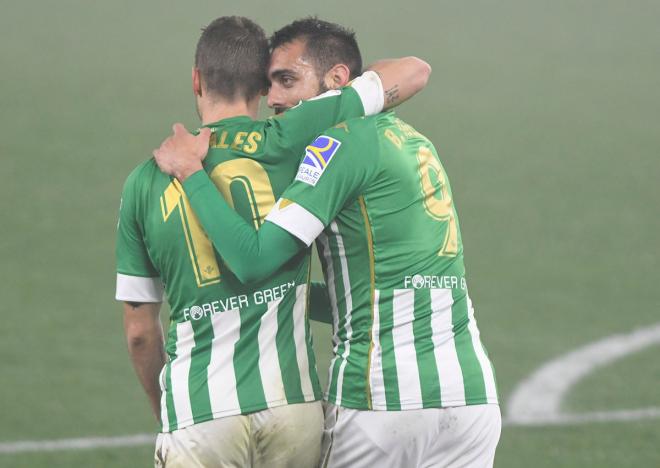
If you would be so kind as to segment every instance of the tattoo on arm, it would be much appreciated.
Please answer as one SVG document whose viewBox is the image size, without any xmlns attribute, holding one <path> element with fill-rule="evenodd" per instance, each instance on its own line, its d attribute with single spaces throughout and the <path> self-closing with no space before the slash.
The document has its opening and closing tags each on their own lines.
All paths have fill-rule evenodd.
<svg viewBox="0 0 660 468">
<path fill-rule="evenodd" d="M 398 84 L 396 84 L 386 91 L 385 89 L 386 102 L 387 104 L 391 104 L 395 102 L 395 101 L 399 99 L 399 88 Z"/>
</svg>

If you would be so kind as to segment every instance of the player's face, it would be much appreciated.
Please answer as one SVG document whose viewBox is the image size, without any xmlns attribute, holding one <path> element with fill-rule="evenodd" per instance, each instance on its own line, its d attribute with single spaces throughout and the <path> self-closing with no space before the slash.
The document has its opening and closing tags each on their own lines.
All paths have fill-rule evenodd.
<svg viewBox="0 0 660 468">
<path fill-rule="evenodd" d="M 277 114 L 298 104 L 300 100 L 308 99 L 317 95 L 323 91 L 320 80 L 312 63 L 305 58 L 305 41 L 295 40 L 278 47 L 272 51 L 268 75 L 271 85 L 268 95 L 268 106 L 274 109 Z"/>
</svg>

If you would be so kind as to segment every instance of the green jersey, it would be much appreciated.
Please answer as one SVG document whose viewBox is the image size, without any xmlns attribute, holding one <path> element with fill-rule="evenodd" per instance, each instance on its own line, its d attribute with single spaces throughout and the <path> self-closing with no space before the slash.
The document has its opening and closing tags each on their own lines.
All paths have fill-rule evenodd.
<svg viewBox="0 0 660 468">
<path fill-rule="evenodd" d="M 330 366 L 327 399 L 334 404 L 355 409 L 398 410 L 497 403 L 494 372 L 480 338 L 466 284 L 461 236 L 448 179 L 431 142 L 392 113 L 383 113 L 373 117 L 349 120 L 327 131 L 307 147 L 295 181 L 285 192 L 267 219 L 292 233 L 308 245 L 318 236 L 317 246 L 324 269 L 334 316 L 334 358 Z"/>
<path fill-rule="evenodd" d="M 306 314 L 309 273 L 309 251 L 302 252 L 267 280 L 247 286 L 241 284 L 217 255 L 190 206 L 187 196 L 178 181 L 160 171 L 152 159 L 136 168 L 127 179 L 123 191 L 117 242 L 117 300 L 140 302 L 161 302 L 164 287 L 171 311 L 166 350 L 169 358 L 161 374 L 161 408 L 162 430 L 168 432 L 211 419 L 256 411 L 280 405 L 317 400 L 321 397 Z M 209 125 L 213 132 L 204 168 L 227 201 L 249 222 L 258 228 L 276 200 L 293 179 L 305 145 L 323 129 L 347 118 L 362 115 L 367 108 L 378 113 L 380 104 L 373 104 L 374 87 L 360 80 L 356 87 L 332 92 L 304 103 L 281 115 L 264 121 L 255 121 L 245 116 L 231 118 Z"/>
</svg>

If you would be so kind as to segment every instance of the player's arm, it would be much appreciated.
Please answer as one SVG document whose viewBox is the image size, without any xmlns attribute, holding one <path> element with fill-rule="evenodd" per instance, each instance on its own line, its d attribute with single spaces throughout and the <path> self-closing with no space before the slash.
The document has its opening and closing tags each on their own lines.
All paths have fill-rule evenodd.
<svg viewBox="0 0 660 468">
<path fill-rule="evenodd" d="M 364 74 L 357 78 L 348 86 L 340 90 L 333 90 L 306 101 L 276 117 L 270 118 L 266 129 L 268 133 L 266 154 L 283 154 L 298 158 L 300 150 L 323 130 L 348 119 L 365 115 L 371 115 L 400 104 L 414 95 L 426 86 L 431 72 L 429 64 L 415 57 L 383 60 L 375 63 Z M 189 133 L 182 124 L 176 123 L 173 127 L 173 135 L 167 138 L 153 154 L 159 167 L 163 172 L 176 177 L 182 182 L 193 173 L 202 168 L 202 163 L 208 151 L 208 144 L 211 131 L 207 128 L 202 128 L 196 137 Z"/>
<path fill-rule="evenodd" d="M 203 170 L 197 172 L 185 180 L 183 186 L 192 208 L 205 230 L 215 249 L 221 256 L 225 263 L 242 283 L 249 283 L 267 278 L 305 246 L 287 231 L 272 223 L 265 222 L 258 231 L 230 207 Z"/>
<path fill-rule="evenodd" d="M 161 303 L 124 302 L 124 329 L 130 358 L 138 378 L 146 393 L 153 411 L 158 421 L 160 422 L 160 402 L 161 392 L 159 380 L 159 375 L 166 362 L 166 357 L 163 332 L 159 317 Z"/>
<path fill-rule="evenodd" d="M 266 153 L 281 153 L 283 149 L 297 150 L 303 147 L 324 130 L 351 118 L 373 115 L 398 105 L 415 95 L 426 86 L 431 72 L 429 64 L 415 57 L 405 57 L 396 59 L 381 60 L 373 65 L 344 88 L 329 91 L 306 101 L 302 101 L 299 105 L 269 120 L 266 129 L 270 134 L 266 140 L 267 144 L 279 145 L 273 152 L 266 148 Z"/>
<path fill-rule="evenodd" d="M 159 402 L 160 398 L 159 374 L 166 361 L 163 333 L 159 318 L 160 305 L 163 299 L 163 285 L 149 257 L 140 226 L 140 221 L 136 215 L 139 198 L 140 177 L 138 169 L 130 175 L 124 186 L 117 230 L 116 253 L 117 270 L 116 291 L 116 299 L 123 302 L 124 316 L 124 326 L 130 358 L 137 374 L 139 380 L 146 392 L 151 406 L 158 420 L 160 420 Z"/>
<path fill-rule="evenodd" d="M 273 149 L 266 147 L 265 153 L 281 153 L 287 149 L 296 153 L 324 130 L 351 118 L 373 115 L 398 105 L 410 98 L 423 89 L 427 84 L 431 71 L 429 64 L 414 56 L 380 61 L 374 64 L 360 76 L 355 79 L 347 86 L 338 90 L 331 90 L 306 101 L 280 115 L 268 120 L 266 131 L 270 133 L 266 139 L 267 145 L 278 145 Z"/>
<path fill-rule="evenodd" d="M 349 199 L 354 198 L 376 173 L 378 144 L 369 139 L 375 137 L 375 132 L 368 132 L 359 138 L 360 132 L 356 132 L 356 137 L 351 143 L 354 149 L 371 148 L 360 158 L 350 158 L 349 151 L 350 144 L 343 144 L 338 140 L 326 135 L 319 137 L 312 146 L 325 149 L 324 157 L 327 165 L 313 185 L 302 176 L 309 168 L 306 158 L 302 162 L 296 179 L 266 218 L 266 222 L 257 231 L 229 206 L 204 171 L 198 171 L 184 181 L 183 187 L 195 212 L 216 250 L 241 282 L 259 281 L 271 275 L 297 252 L 311 243 L 330 221 L 334 218 Z M 346 130 L 336 130 L 327 132 L 330 135 L 336 135 Z M 328 147 L 328 138 L 335 142 Z"/>
<path fill-rule="evenodd" d="M 305 101 L 268 121 L 279 138 L 274 138 L 278 144 L 283 143 L 295 147 L 301 143 L 305 145 L 323 131 L 328 128 L 351 118 L 373 115 L 398 105 L 415 95 L 426 86 L 431 72 L 430 65 L 417 57 L 405 57 L 403 58 L 382 60 L 375 63 L 360 76 L 355 79 L 346 87 L 336 90 L 332 90 Z"/>
<path fill-rule="evenodd" d="M 366 70 L 374 71 L 380 76 L 384 95 L 384 110 L 397 106 L 414 95 L 426 86 L 432 70 L 430 65 L 426 62 L 413 56 L 396 59 L 386 59 L 380 60 L 370 65 Z"/>
</svg>

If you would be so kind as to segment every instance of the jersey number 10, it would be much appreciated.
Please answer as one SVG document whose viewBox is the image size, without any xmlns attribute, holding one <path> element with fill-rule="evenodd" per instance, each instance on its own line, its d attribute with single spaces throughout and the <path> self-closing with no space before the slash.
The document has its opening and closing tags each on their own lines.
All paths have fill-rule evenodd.
<svg viewBox="0 0 660 468">
<path fill-rule="evenodd" d="M 212 244 L 192 209 L 181 184 L 175 179 L 168 186 L 160 199 L 163 221 L 167 222 L 174 211 L 178 211 L 184 236 L 198 287 L 202 287 L 221 282 L 221 273 Z M 262 166 L 253 160 L 247 159 L 235 159 L 218 164 L 210 174 L 210 177 L 228 203 L 233 207 L 232 187 L 238 187 L 246 196 L 251 213 L 250 214 L 256 229 L 263 223 L 264 219 L 275 203 L 275 199 L 268 175 Z"/>
</svg>

